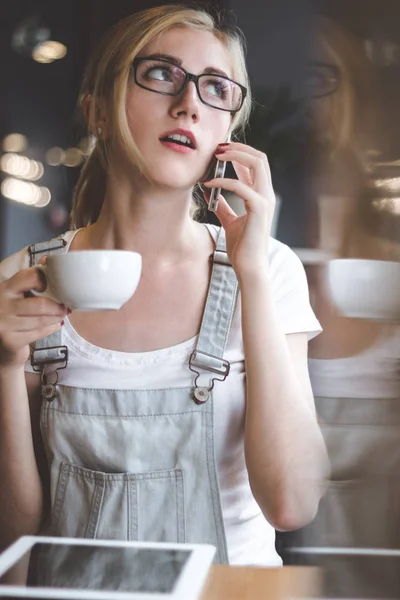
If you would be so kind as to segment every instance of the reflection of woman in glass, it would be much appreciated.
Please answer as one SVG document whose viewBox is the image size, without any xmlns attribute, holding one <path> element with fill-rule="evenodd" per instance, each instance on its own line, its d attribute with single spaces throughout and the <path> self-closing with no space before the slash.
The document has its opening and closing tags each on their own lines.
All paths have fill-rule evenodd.
<svg viewBox="0 0 400 600">
<path fill-rule="evenodd" d="M 400 488 L 396 482 L 400 468 L 400 422 L 397 417 L 400 394 L 399 364 L 400 356 L 400 334 L 398 325 L 346 318 L 339 314 L 331 300 L 327 286 L 325 266 L 313 266 L 308 269 L 312 303 L 325 331 L 310 344 L 309 370 L 319 418 L 332 463 L 332 481 L 315 523 L 295 536 L 294 544 L 326 546 L 379 547 L 400 548 L 397 533 L 398 510 L 396 506 Z M 337 84 L 332 80 L 331 94 L 313 100 L 315 134 L 321 149 L 312 186 L 319 210 L 319 246 L 335 256 L 387 260 L 397 260 L 400 255 L 396 244 L 384 240 L 380 235 L 379 214 L 373 216 L 367 186 L 369 151 L 374 148 L 372 129 L 378 119 L 372 119 L 372 99 L 367 63 L 360 41 L 332 21 L 321 19 L 318 23 L 316 46 L 319 60 L 337 71 Z M 396 571 L 383 574 L 381 562 L 376 560 L 358 562 L 345 557 L 337 578 L 331 579 L 329 593 L 336 595 L 371 592 L 376 585 L 378 597 L 386 584 L 390 590 Z M 390 286 L 381 293 L 391 293 Z"/>
<path fill-rule="evenodd" d="M 73 213 L 74 230 L 62 236 L 63 250 L 128 249 L 142 253 L 143 271 L 139 287 L 132 299 L 117 313 L 72 313 L 48 300 L 23 297 L 28 290 L 41 285 L 37 271 L 30 268 L 26 249 L 7 259 L 1 267 L 0 307 L 1 456 L 8 457 L 1 465 L 2 492 L 0 529 L 3 544 L 23 533 L 36 533 L 49 518 L 50 532 L 60 535 L 185 542 L 209 542 L 216 545 L 218 562 L 280 564 L 274 546 L 275 528 L 290 529 L 308 523 L 315 515 L 327 472 L 325 448 L 316 420 L 307 367 L 307 339 L 321 329 L 310 308 L 304 271 L 296 256 L 284 245 L 269 238 L 274 198 L 266 156 L 239 142 L 223 144 L 229 133 L 239 130 L 249 114 L 250 98 L 241 42 L 237 34 L 217 27 L 207 13 L 166 5 L 126 18 L 104 39 L 87 70 L 80 101 L 95 145 L 78 184 Z M 221 196 L 217 215 L 224 228 L 205 226 L 190 218 L 194 185 L 203 180 L 213 156 L 233 163 L 239 178 L 203 183 L 207 190 L 220 186 L 242 197 L 247 213 L 238 218 Z M 56 395 L 42 401 L 40 380 L 28 360 L 29 344 L 49 335 L 35 346 L 32 359 L 46 364 L 45 381 L 51 383 L 54 368 L 59 368 Z M 61 346 L 68 349 L 68 363 L 48 363 Z M 37 258 L 56 249 L 50 244 L 31 248 L 31 256 Z M 237 281 L 241 300 L 236 304 Z M 45 356 L 36 350 L 47 345 Z M 51 509 L 45 502 L 50 491 Z"/>
<path fill-rule="evenodd" d="M 373 80 L 361 41 L 333 21 L 319 17 L 316 23 L 316 31 L 312 51 L 316 59 L 310 69 L 310 97 L 309 124 L 315 149 L 312 158 L 313 171 L 310 180 L 310 196 L 315 199 L 318 217 L 315 221 L 319 228 L 316 242 L 320 248 L 343 256 L 358 255 L 364 238 L 369 233 L 366 228 L 369 215 L 366 193 L 367 176 L 371 159 L 377 152 L 378 128 Z"/>
</svg>

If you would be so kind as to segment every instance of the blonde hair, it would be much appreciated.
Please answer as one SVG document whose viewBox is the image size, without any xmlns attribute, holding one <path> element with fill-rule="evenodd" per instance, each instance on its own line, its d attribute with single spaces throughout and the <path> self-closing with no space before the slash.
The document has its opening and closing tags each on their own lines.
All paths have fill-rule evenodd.
<svg viewBox="0 0 400 600">
<path fill-rule="evenodd" d="M 320 16 L 317 18 L 316 39 L 322 47 L 329 61 L 338 68 L 340 77 L 338 90 L 322 100 L 330 105 L 326 112 L 329 114 L 329 121 L 326 125 L 326 134 L 330 139 L 333 152 L 344 149 L 352 149 L 362 162 L 366 152 L 371 148 L 375 140 L 375 133 L 373 129 L 376 120 L 373 115 L 375 107 L 373 78 L 362 41 L 345 29 L 338 23 L 328 18 Z"/>
<path fill-rule="evenodd" d="M 128 125 L 125 107 L 125 98 L 133 60 L 145 45 L 163 32 L 173 27 L 185 27 L 210 32 L 224 44 L 232 58 L 233 78 L 247 88 L 248 92 L 241 110 L 232 117 L 231 132 L 243 131 L 247 123 L 251 109 L 251 97 L 245 61 L 245 45 L 243 36 L 238 28 L 227 29 L 216 19 L 202 9 L 193 9 L 178 5 L 165 5 L 145 10 L 127 17 L 116 24 L 101 41 L 88 66 L 83 81 L 78 106 L 83 112 L 90 99 L 89 112 L 86 120 L 89 131 L 92 135 L 91 149 L 76 185 L 72 214 L 72 228 L 79 228 L 95 222 L 98 217 L 103 203 L 106 184 L 110 143 L 115 143 L 124 152 L 131 164 L 147 177 L 147 165 L 132 136 Z M 107 114 L 107 132 L 112 132 L 112 140 L 96 138 L 95 134 L 100 114 Z"/>
</svg>

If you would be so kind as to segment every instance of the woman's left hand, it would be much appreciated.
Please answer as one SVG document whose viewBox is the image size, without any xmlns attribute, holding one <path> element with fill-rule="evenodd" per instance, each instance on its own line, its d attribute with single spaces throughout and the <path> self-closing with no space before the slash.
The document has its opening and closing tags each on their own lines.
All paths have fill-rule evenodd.
<svg viewBox="0 0 400 600">
<path fill-rule="evenodd" d="M 265 154 L 241 143 L 233 142 L 218 147 L 215 157 L 221 161 L 231 161 L 239 180 L 227 178 L 218 178 L 207 181 L 203 185 L 208 188 L 221 188 L 231 191 L 243 200 L 246 213 L 239 216 L 233 211 L 223 196 L 219 196 L 218 206 L 216 214 L 226 233 L 227 248 L 228 256 L 237 275 L 244 274 L 250 270 L 265 269 L 267 265 L 268 244 L 275 205 L 275 196 L 272 184 L 269 164 Z M 209 194 L 205 194 L 207 202 Z"/>
</svg>

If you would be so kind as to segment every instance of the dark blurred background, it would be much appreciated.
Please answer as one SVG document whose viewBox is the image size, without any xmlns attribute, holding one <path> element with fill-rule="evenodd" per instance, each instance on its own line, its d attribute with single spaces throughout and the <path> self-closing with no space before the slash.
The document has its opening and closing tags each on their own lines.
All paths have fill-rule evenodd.
<svg viewBox="0 0 400 600">
<path fill-rule="evenodd" d="M 2 175 L 0 259 L 29 243 L 47 239 L 67 228 L 72 194 L 84 148 L 75 108 L 80 81 L 87 58 L 103 31 L 129 13 L 160 3 L 136 0 L 2 0 L 0 24 L 1 74 L 0 117 L 0 138 L 3 142 Z M 317 15 L 328 17 L 359 40 L 374 78 L 373 96 L 376 108 L 374 122 L 379 135 L 368 150 L 374 161 L 396 172 L 396 162 L 400 157 L 399 136 L 400 76 L 400 2 L 396 0 L 266 0 L 222 0 L 207 5 L 233 12 L 248 41 L 248 66 L 255 95 L 256 105 L 247 135 L 249 143 L 267 152 L 272 167 L 275 189 L 281 200 L 277 237 L 293 247 L 316 246 L 315 215 L 312 208 L 310 179 L 319 150 L 314 138 L 315 126 L 311 124 L 313 82 L 307 81 L 309 64 L 315 59 L 315 40 L 319 25 Z M 20 189 L 20 181 L 16 185 L 5 181 L 15 167 L 23 173 L 24 166 L 6 155 L 14 151 L 44 165 L 43 176 L 34 183 L 49 190 L 37 192 L 39 206 L 23 204 L 20 199 L 33 202 L 29 195 L 33 188 Z M 68 51 L 63 58 L 46 63 L 33 60 L 32 52 L 39 42 L 47 39 L 61 42 Z M 398 199 L 389 206 L 383 234 L 392 238 L 398 236 Z M 24 141 L 6 137 L 14 133 L 25 135 L 28 145 L 24 149 Z"/>
</svg>

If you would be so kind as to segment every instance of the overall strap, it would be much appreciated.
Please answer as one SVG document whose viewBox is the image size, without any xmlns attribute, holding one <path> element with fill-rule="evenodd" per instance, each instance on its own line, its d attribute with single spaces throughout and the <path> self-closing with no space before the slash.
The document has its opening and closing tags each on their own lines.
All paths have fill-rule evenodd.
<svg viewBox="0 0 400 600">
<path fill-rule="evenodd" d="M 68 347 L 61 345 L 61 330 L 58 331 L 32 344 L 31 345 L 31 364 L 34 370 L 41 373 L 42 387 L 42 394 L 43 398 L 50 400 L 54 399 L 56 392 L 56 386 L 58 379 L 58 370 L 66 368 L 68 361 Z M 64 238 L 60 237 L 47 242 L 38 243 L 29 246 L 28 251 L 30 259 L 30 267 L 36 266 L 42 257 L 48 255 L 56 253 L 64 252 L 67 244 Z"/>
<path fill-rule="evenodd" d="M 189 361 L 189 368 L 197 374 L 195 381 L 194 398 L 196 402 L 207 402 L 215 380 L 223 381 L 229 375 L 230 363 L 223 358 L 235 308 L 238 290 L 238 284 L 236 275 L 227 255 L 225 233 L 222 227 L 219 233 L 215 252 L 212 257 L 213 267 L 206 304 L 196 349 L 192 354 Z M 217 376 L 210 379 L 209 387 L 197 387 L 197 382 L 202 370 L 207 371 Z"/>
</svg>

